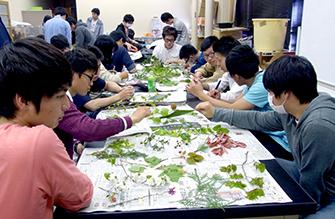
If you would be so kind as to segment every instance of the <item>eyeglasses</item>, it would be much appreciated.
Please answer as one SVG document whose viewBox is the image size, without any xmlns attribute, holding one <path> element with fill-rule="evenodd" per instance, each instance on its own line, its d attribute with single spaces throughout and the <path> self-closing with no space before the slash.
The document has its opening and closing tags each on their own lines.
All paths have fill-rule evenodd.
<svg viewBox="0 0 335 219">
<path fill-rule="evenodd" d="M 171 38 L 164 38 L 164 41 L 167 42 L 173 43 L 175 41 L 174 37 L 173 39 Z"/>
<path fill-rule="evenodd" d="M 214 57 L 215 53 L 213 52 L 209 52 L 211 53 L 203 53 L 204 57 L 207 57 L 205 58 L 210 57 Z"/>
<path fill-rule="evenodd" d="M 93 81 L 94 75 L 92 76 L 85 73 L 82 73 L 82 75 L 84 75 L 88 78 L 90 82 Z"/>
</svg>

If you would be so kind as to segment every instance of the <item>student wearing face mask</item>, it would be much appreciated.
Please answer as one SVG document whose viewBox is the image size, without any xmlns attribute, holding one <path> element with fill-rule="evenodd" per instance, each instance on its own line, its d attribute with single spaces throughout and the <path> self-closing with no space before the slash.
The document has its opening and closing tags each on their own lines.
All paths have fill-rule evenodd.
<svg viewBox="0 0 335 219">
<path fill-rule="evenodd" d="M 335 212 L 335 119 L 335 99 L 326 93 L 317 93 L 317 78 L 316 73 L 311 63 L 305 58 L 297 56 L 284 56 L 273 62 L 267 69 L 264 74 L 263 80 L 265 88 L 268 92 L 269 98 L 269 102 L 275 111 L 264 112 L 232 110 L 226 109 L 216 109 L 211 105 L 207 103 L 197 107 L 207 118 L 211 118 L 215 121 L 223 121 L 235 126 L 247 129 L 275 131 L 284 129 L 288 137 L 289 145 L 291 145 L 294 161 L 289 161 L 281 159 L 276 159 L 279 163 L 293 179 L 295 179 L 311 196 L 318 204 L 318 208 L 315 214 L 308 215 L 304 215 L 300 218 L 310 219 L 325 218 L 334 218 Z"/>
<path fill-rule="evenodd" d="M 137 42 L 129 37 L 129 32 L 130 26 L 131 28 L 133 24 L 135 19 L 134 18 L 131 14 L 126 14 L 123 18 L 123 22 L 117 26 L 116 31 L 120 31 L 123 32 L 126 37 L 126 41 L 125 45 L 127 46 L 128 51 L 136 52 L 140 46 Z"/>
<path fill-rule="evenodd" d="M 232 79 L 240 86 L 244 85 L 248 88 L 243 89 L 242 95 L 234 101 L 230 102 L 223 100 L 213 99 L 209 102 L 200 103 L 197 107 L 201 108 L 205 105 L 212 104 L 216 107 L 239 110 L 272 111 L 272 109 L 269 105 L 268 100 L 268 92 L 264 87 L 263 80 L 264 72 L 259 72 L 259 61 L 258 56 L 254 53 L 253 49 L 246 45 L 239 45 L 232 48 L 225 60 L 226 67 Z M 269 140 L 275 140 L 274 144 L 264 145 L 277 156 L 277 152 L 282 157 L 287 158 L 291 157 L 290 153 L 291 151 L 285 133 L 282 128 L 282 130 L 267 132 L 265 133 L 270 136 Z M 195 92 L 200 81 L 194 80 L 188 85 L 187 90 Z M 197 94 L 200 99 L 204 101 L 209 101 L 203 95 Z M 276 143 L 280 144 L 283 148 L 278 149 L 279 151 L 272 151 L 272 149 L 277 150 Z"/>
</svg>

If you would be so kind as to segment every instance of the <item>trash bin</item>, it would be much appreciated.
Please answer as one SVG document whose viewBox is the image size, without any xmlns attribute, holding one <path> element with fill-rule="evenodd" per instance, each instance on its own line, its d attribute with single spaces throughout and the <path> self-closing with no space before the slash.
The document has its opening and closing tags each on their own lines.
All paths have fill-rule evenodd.
<svg viewBox="0 0 335 219">
<path fill-rule="evenodd" d="M 265 19 L 252 19 L 254 28 L 254 48 L 256 52 L 269 53 L 274 53 L 279 52 L 283 50 L 288 23 L 289 19 L 288 19 L 263 18 Z"/>
<path fill-rule="evenodd" d="M 233 26 L 235 19 L 236 4 L 236 0 L 219 0 L 217 15 L 217 21 L 219 28 L 229 28 Z"/>
</svg>

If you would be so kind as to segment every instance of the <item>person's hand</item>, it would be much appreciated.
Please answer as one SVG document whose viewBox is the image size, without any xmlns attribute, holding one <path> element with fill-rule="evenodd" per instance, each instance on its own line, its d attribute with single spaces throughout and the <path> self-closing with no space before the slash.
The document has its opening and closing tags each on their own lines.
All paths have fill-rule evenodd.
<svg viewBox="0 0 335 219">
<path fill-rule="evenodd" d="M 124 100 L 129 99 L 133 96 L 134 92 L 134 88 L 131 86 L 127 86 L 123 88 L 122 89 L 117 95 L 119 95 L 120 100 Z"/>
<path fill-rule="evenodd" d="M 127 79 L 129 75 L 128 72 L 124 71 L 120 73 L 119 76 L 121 80 L 126 79 Z"/>
<path fill-rule="evenodd" d="M 85 148 L 85 147 L 82 143 L 78 143 L 76 144 L 75 145 L 75 149 L 74 147 L 75 152 L 79 155 L 81 155 L 83 151 Z"/>
<path fill-rule="evenodd" d="M 191 82 L 186 86 L 186 90 L 190 93 L 196 96 L 199 96 L 199 94 L 203 93 L 203 88 L 201 83 L 198 79 L 194 78 L 193 78 Z"/>
<path fill-rule="evenodd" d="M 150 115 L 151 115 L 151 112 L 149 107 L 145 106 L 141 107 L 138 107 L 136 110 L 130 117 L 132 120 L 133 124 L 136 123 L 140 122 L 141 120 Z"/>
<path fill-rule="evenodd" d="M 209 96 L 216 99 L 220 99 L 220 91 L 219 91 L 215 89 L 213 90 L 211 90 L 208 94 Z"/>
<path fill-rule="evenodd" d="M 133 45 L 129 43 L 125 43 L 125 44 L 127 47 L 128 51 L 133 52 L 137 52 L 138 51 L 137 47 L 136 47 Z"/>
<path fill-rule="evenodd" d="M 203 76 L 201 72 L 195 72 L 193 75 L 193 77 L 200 80 L 201 79 L 203 79 Z"/>
<path fill-rule="evenodd" d="M 211 103 L 207 102 L 202 102 L 197 105 L 195 109 L 201 113 L 207 118 L 209 119 L 213 118 L 215 110 L 215 108 Z"/>
</svg>

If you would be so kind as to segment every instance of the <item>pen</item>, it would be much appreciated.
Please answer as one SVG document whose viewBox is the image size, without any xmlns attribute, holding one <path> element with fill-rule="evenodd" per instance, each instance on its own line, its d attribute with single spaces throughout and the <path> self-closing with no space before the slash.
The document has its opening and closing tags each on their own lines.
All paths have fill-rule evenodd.
<svg viewBox="0 0 335 219">
<path fill-rule="evenodd" d="M 221 81 L 220 79 L 215 88 L 215 90 L 217 90 L 221 82 Z"/>
</svg>

